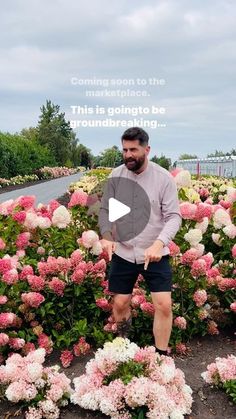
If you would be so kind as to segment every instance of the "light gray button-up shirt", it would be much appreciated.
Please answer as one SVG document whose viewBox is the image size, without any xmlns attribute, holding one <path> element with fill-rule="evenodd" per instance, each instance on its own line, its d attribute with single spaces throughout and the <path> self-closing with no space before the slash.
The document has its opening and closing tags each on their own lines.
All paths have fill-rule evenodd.
<svg viewBox="0 0 236 419">
<path fill-rule="evenodd" d="M 149 198 L 151 206 L 151 211 L 149 221 L 143 231 L 135 237 L 125 242 L 117 242 L 115 253 L 119 256 L 128 261 L 139 264 L 144 263 L 144 252 L 149 247 L 159 238 L 164 244 L 163 255 L 169 254 L 168 244 L 175 236 L 181 225 L 181 218 L 177 190 L 175 182 L 171 174 L 165 169 L 153 162 L 149 161 L 146 168 L 142 173 L 137 174 L 127 169 L 124 164 L 114 169 L 111 173 L 110 177 L 121 177 L 126 178 L 138 183 L 145 191 Z M 99 216 L 99 223 L 100 231 L 102 235 L 106 232 L 110 231 L 113 235 L 115 241 L 113 225 L 109 222 L 108 213 L 108 202 L 107 197 L 103 196 Z M 135 219 L 135 211 L 130 211 L 133 218 L 133 225 L 139 221 Z M 136 206 L 134 201 L 131 209 Z"/>
</svg>

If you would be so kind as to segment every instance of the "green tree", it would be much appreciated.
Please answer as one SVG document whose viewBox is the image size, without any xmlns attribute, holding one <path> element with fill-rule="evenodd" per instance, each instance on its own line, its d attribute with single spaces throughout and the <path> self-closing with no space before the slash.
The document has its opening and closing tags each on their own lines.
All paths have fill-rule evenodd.
<svg viewBox="0 0 236 419">
<path fill-rule="evenodd" d="M 185 153 L 179 156 L 179 160 L 195 159 L 199 158 L 198 157 L 198 156 L 193 154 L 193 155 Z"/>
<path fill-rule="evenodd" d="M 236 149 L 233 149 L 229 152 L 225 152 L 217 150 L 216 149 L 214 153 L 212 153 L 208 154 L 207 157 L 221 157 L 225 156 L 236 155 Z"/>
<path fill-rule="evenodd" d="M 166 157 L 163 155 L 160 156 L 162 157 L 158 157 L 155 155 L 151 158 L 151 162 L 152 161 L 158 164 L 164 168 L 168 170 L 169 170 L 169 169 L 171 165 L 171 159 Z"/>
<path fill-rule="evenodd" d="M 102 153 L 98 156 L 97 161 L 99 161 L 99 165 L 101 166 L 108 167 L 116 167 L 122 164 L 123 162 L 122 152 L 121 152 L 117 146 L 113 146 L 113 147 L 105 149 Z"/>
<path fill-rule="evenodd" d="M 76 153 L 78 157 L 78 165 L 83 166 L 87 168 L 91 168 L 93 159 L 93 157 L 90 149 L 89 149 L 85 146 L 83 144 L 79 144 L 76 149 Z"/>
<path fill-rule="evenodd" d="M 69 122 L 65 120 L 65 114 L 60 112 L 60 108 L 58 105 L 54 105 L 50 100 L 47 100 L 45 107 L 44 105 L 40 108 L 41 112 L 37 128 L 37 136 L 38 142 L 42 145 L 47 147 L 53 154 L 58 165 L 65 165 L 66 161 L 71 158 L 71 150 L 73 142 L 75 135 L 73 132 Z"/>
<path fill-rule="evenodd" d="M 25 138 L 29 140 L 36 141 L 37 141 L 38 132 L 36 127 L 31 127 L 27 128 L 23 128 L 20 133 L 20 136 Z"/>
</svg>

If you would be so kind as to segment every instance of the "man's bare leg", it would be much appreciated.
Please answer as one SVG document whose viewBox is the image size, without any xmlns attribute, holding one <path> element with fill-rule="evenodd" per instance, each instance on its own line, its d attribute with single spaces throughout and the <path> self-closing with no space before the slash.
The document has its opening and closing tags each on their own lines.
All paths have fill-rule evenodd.
<svg viewBox="0 0 236 419">
<path fill-rule="evenodd" d="M 155 344 L 156 348 L 162 352 L 166 352 L 167 350 L 172 328 L 172 324 L 173 318 L 172 311 L 171 292 L 151 292 L 151 295 L 155 310 L 154 320 L 153 325 L 153 332 L 155 340 Z"/>
<path fill-rule="evenodd" d="M 113 309 L 113 315 L 115 320 L 117 324 L 117 330 L 118 336 L 127 337 L 131 326 L 131 309 L 130 304 L 131 298 L 131 294 L 115 294 L 114 298 Z"/>
</svg>

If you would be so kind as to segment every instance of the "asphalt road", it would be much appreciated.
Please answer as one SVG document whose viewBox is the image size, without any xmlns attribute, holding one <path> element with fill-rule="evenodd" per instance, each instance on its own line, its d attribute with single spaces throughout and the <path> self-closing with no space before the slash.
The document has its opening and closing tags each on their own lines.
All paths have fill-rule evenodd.
<svg viewBox="0 0 236 419">
<path fill-rule="evenodd" d="M 58 198 L 67 192 L 70 183 L 78 181 L 82 177 L 84 173 L 79 172 L 76 174 L 55 179 L 35 185 L 23 188 L 8 192 L 0 194 L 0 203 L 6 201 L 10 199 L 15 199 L 20 196 L 25 195 L 36 195 L 36 205 L 40 204 L 38 203 L 48 204 L 50 200 Z"/>
</svg>

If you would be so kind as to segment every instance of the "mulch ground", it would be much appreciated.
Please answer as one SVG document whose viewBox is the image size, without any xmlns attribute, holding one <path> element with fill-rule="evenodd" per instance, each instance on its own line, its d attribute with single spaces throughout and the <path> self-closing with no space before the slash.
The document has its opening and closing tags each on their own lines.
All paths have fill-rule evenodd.
<svg viewBox="0 0 236 419">
<path fill-rule="evenodd" d="M 192 413 L 185 419 L 196 419 L 194 418 L 205 419 L 211 418 L 218 419 L 236 419 L 236 406 L 232 403 L 230 398 L 221 390 L 216 389 L 204 383 L 201 377 L 201 373 L 206 370 L 207 365 L 215 360 L 216 357 L 224 357 L 230 354 L 235 354 L 236 345 L 234 330 L 223 330 L 219 335 L 201 337 L 192 339 L 188 346 L 190 350 L 188 356 L 175 356 L 175 363 L 177 367 L 184 371 L 187 384 L 193 389 L 193 400 Z M 108 417 L 98 412 L 93 412 L 81 409 L 75 405 L 69 404 L 67 407 L 61 410 L 61 418 L 64 419 L 104 419 Z M 84 373 L 86 364 L 93 354 L 81 358 L 76 358 L 70 367 L 65 370 L 61 368 L 67 375 L 71 379 Z M 22 419 L 24 415 L 17 405 L 13 405 L 5 401 L 0 404 L 0 419 L 7 419 L 15 417 Z M 47 365 L 60 364 L 59 357 L 59 352 L 55 351 L 47 359 Z M 66 194 L 57 199 L 61 204 L 66 206 L 69 201 L 69 195 Z"/>
<path fill-rule="evenodd" d="M 222 390 L 219 390 L 205 384 L 201 377 L 201 373 L 206 370 L 207 365 L 215 360 L 216 356 L 224 357 L 235 352 L 235 339 L 232 331 L 223 331 L 220 335 L 214 336 L 207 336 L 193 339 L 189 345 L 190 351 L 187 356 L 175 356 L 175 362 L 176 366 L 184 371 L 187 383 L 192 388 L 194 402 L 192 408 L 192 413 L 185 419 L 196 419 L 194 418 L 205 419 L 211 418 L 220 419 L 236 419 L 236 407 Z M 104 419 L 108 417 L 98 412 L 93 412 L 81 409 L 77 405 L 69 404 L 67 407 L 61 410 L 61 419 L 80 419 L 84 418 L 89 419 Z M 66 369 L 61 368 L 67 375 L 71 379 L 84 373 L 86 364 L 93 354 L 80 358 L 75 358 L 71 366 Z M 19 405 L 13 405 L 7 402 L 0 403 L 0 419 L 7 419 L 15 417 L 19 419 L 24 419 L 24 414 L 19 409 Z M 60 364 L 59 357 L 59 352 L 55 351 L 47 359 L 47 365 L 51 365 Z"/>
</svg>

